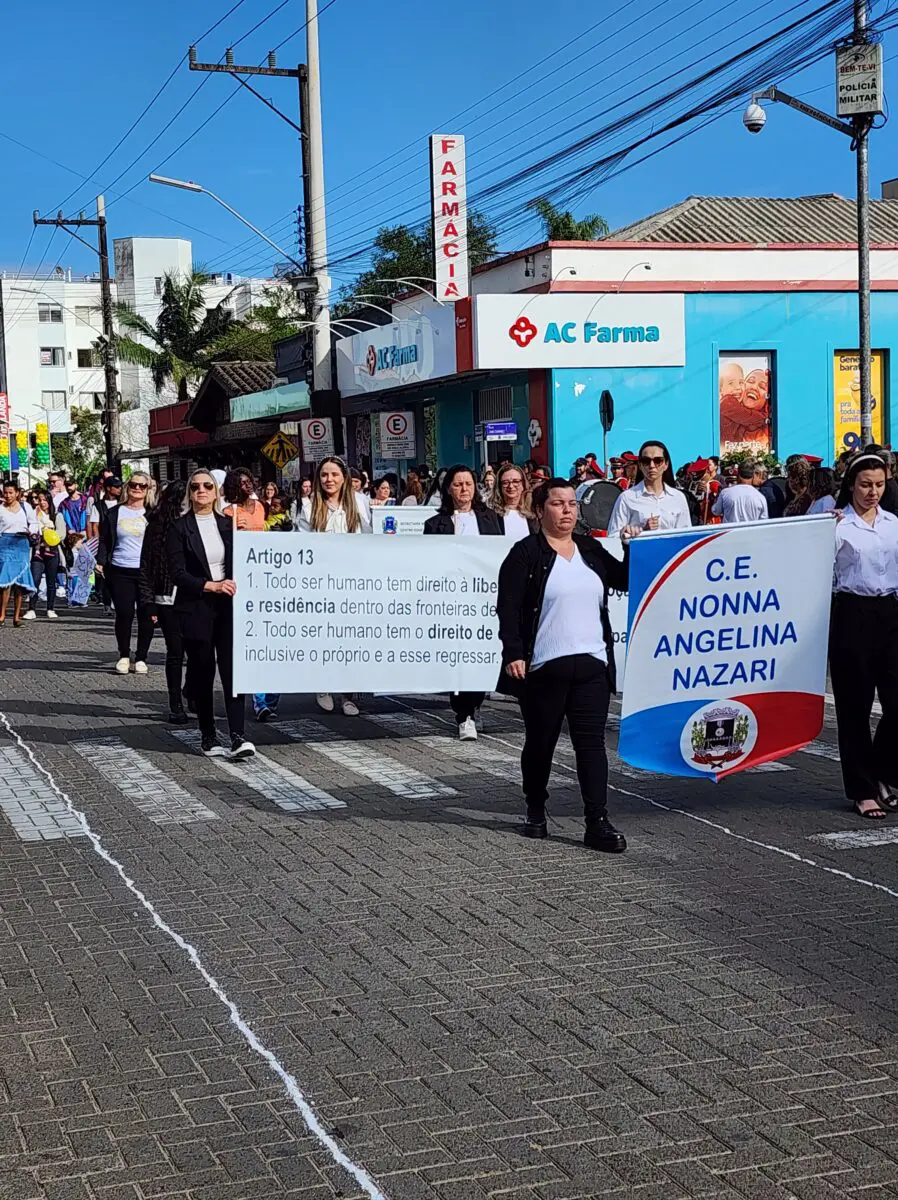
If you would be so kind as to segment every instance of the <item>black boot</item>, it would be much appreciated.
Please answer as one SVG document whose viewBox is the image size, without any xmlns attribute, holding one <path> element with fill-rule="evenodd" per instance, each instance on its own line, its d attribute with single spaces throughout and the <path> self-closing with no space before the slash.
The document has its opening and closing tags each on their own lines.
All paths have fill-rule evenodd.
<svg viewBox="0 0 898 1200">
<path fill-rule="evenodd" d="M 619 853 L 626 850 L 627 844 L 624 835 L 615 829 L 608 819 L 607 815 L 603 814 L 602 816 L 588 820 L 584 837 L 584 844 L 591 849 L 612 853 Z"/>
<path fill-rule="evenodd" d="M 526 818 L 523 828 L 523 833 L 525 837 L 536 839 L 546 839 L 548 835 L 545 809 L 544 805 L 528 805 Z"/>
</svg>

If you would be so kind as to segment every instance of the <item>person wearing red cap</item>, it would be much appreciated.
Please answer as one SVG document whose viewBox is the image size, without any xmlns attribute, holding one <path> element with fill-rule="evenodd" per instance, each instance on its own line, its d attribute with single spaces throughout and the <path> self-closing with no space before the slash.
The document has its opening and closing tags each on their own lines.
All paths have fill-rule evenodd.
<svg viewBox="0 0 898 1200">
<path fill-rule="evenodd" d="M 626 527 L 634 526 L 647 530 L 691 527 L 692 523 L 686 498 L 676 487 L 668 450 L 664 444 L 656 440 L 649 440 L 640 447 L 638 462 L 641 479 L 621 494 L 615 503 L 608 525 L 608 535 L 618 534 Z"/>
</svg>

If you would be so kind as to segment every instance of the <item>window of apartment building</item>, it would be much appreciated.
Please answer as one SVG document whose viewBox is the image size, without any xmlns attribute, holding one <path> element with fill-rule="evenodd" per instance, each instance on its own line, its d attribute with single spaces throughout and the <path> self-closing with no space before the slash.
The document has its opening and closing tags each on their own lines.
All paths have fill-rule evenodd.
<svg viewBox="0 0 898 1200">
<path fill-rule="evenodd" d="M 77 325 L 88 326 L 93 325 L 93 315 L 95 311 L 91 306 L 75 306 L 74 311 Z"/>
<path fill-rule="evenodd" d="M 62 323 L 63 317 L 62 308 L 57 305 L 49 303 L 38 303 L 38 319 L 40 323 Z"/>
<path fill-rule="evenodd" d="M 77 351 L 77 366 L 80 368 L 94 368 L 100 366 L 100 358 L 98 352 L 91 348 L 79 348 Z"/>
<path fill-rule="evenodd" d="M 64 347 L 40 347 L 40 365 L 60 367 L 65 366 L 65 351 Z"/>
<path fill-rule="evenodd" d="M 102 411 L 104 408 L 104 395 L 94 392 L 81 392 L 79 395 L 79 406 L 82 408 L 95 411 Z"/>
<path fill-rule="evenodd" d="M 66 395 L 65 391 L 42 391 L 41 396 L 41 407 L 46 410 L 52 410 L 57 411 L 66 409 Z"/>
<path fill-rule="evenodd" d="M 155 277 L 155 296 L 161 296 L 162 294 L 163 277 Z"/>
</svg>

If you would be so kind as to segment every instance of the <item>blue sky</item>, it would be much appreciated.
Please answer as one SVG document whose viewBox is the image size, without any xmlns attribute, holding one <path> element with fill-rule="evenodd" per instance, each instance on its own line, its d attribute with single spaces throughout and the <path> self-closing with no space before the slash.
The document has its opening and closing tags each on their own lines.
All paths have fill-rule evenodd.
<svg viewBox="0 0 898 1200">
<path fill-rule="evenodd" d="M 561 171 L 593 161 L 662 123 L 669 110 L 652 110 L 654 98 L 815 8 L 813 0 L 721 0 L 710 15 L 705 0 L 632 0 L 622 5 L 583 6 L 582 0 L 458 0 L 450 6 L 409 1 L 335 0 L 320 22 L 329 229 L 332 260 L 364 248 L 381 224 L 424 216 L 428 198 L 427 136 L 435 130 L 467 134 L 470 194 L 476 206 L 478 193 L 540 157 L 637 109 L 643 121 L 597 149 L 586 149 Z M 40 6 L 13 5 L 5 18 L 4 106 L 0 125 L 4 185 L 0 190 L 0 267 L 18 270 L 32 230 L 30 213 L 91 209 L 96 191 L 106 190 L 111 235 L 182 236 L 193 239 L 195 259 L 218 269 L 267 274 L 274 256 L 207 197 L 169 191 L 144 182 L 149 170 L 199 180 L 295 252 L 290 210 L 300 198 L 298 146 L 294 132 L 227 76 L 191 74 L 183 64 L 148 114 L 91 183 L 83 183 L 136 117 L 194 40 L 230 7 L 225 0 L 157 0 L 151 11 L 106 2 L 106 37 L 97 39 L 93 20 L 61 0 L 47 0 Z M 594 183 L 570 204 L 578 214 L 601 212 L 613 228 L 693 194 L 797 195 L 823 191 L 854 195 L 854 162 L 846 139 L 785 108 L 771 110 L 765 133 L 753 138 L 741 126 L 741 100 L 721 118 L 638 166 Z M 481 205 L 502 224 L 501 249 L 510 250 L 538 240 L 538 226 L 523 213 L 524 200 L 542 190 L 549 176 L 529 177 Z M 236 12 L 198 47 L 200 60 L 213 61 L 273 8 L 278 0 L 244 0 Z M 234 51 L 238 61 L 257 62 L 301 23 L 305 6 L 292 0 Z M 80 272 L 95 268 L 88 253 L 63 234 L 41 229 L 28 247 L 26 268 L 62 262 Z M 834 105 L 832 58 L 796 74 L 783 64 L 776 81 L 824 109 Z M 872 138 L 871 177 L 875 196 L 882 180 L 898 174 L 895 130 L 890 125 Z M 271 80 L 260 88 L 295 119 L 296 97 L 292 80 Z M 279 51 L 279 65 L 293 65 L 305 55 L 302 33 Z M 898 56 L 898 31 L 886 35 L 887 82 Z M 226 107 L 181 148 L 177 147 L 234 92 Z M 352 277 L 356 261 L 335 264 L 337 283 Z M 188 106 L 151 149 L 149 144 L 188 99 Z M 109 114 L 102 107 L 104 83 L 113 91 Z"/>
</svg>

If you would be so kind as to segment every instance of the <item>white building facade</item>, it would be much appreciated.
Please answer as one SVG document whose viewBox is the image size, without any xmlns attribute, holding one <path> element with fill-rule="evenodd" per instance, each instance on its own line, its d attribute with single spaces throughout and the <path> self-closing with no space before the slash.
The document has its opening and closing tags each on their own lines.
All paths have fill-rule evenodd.
<svg viewBox="0 0 898 1200">
<path fill-rule="evenodd" d="M 100 412 L 105 408 L 105 381 L 101 357 L 94 345 L 103 332 L 99 275 L 77 276 L 62 266 L 47 274 L 32 276 L 0 271 L 0 307 L 11 430 L 34 430 L 36 424 L 46 420 L 54 434 L 71 430 L 71 409 L 80 407 Z M 112 302 L 123 301 L 153 324 L 159 315 L 163 280 L 167 273 L 188 274 L 192 269 L 191 241 L 166 238 L 122 238 L 114 241 L 115 271 Z M 149 409 L 176 399 L 173 388 L 157 394 L 148 371 L 130 364 L 118 363 L 123 452 L 139 456 L 148 446 Z M 265 288 L 287 286 L 279 279 L 249 278 L 226 274 L 213 276 L 203 290 L 207 309 L 223 303 L 237 319 L 244 319 L 262 299 Z"/>
</svg>

